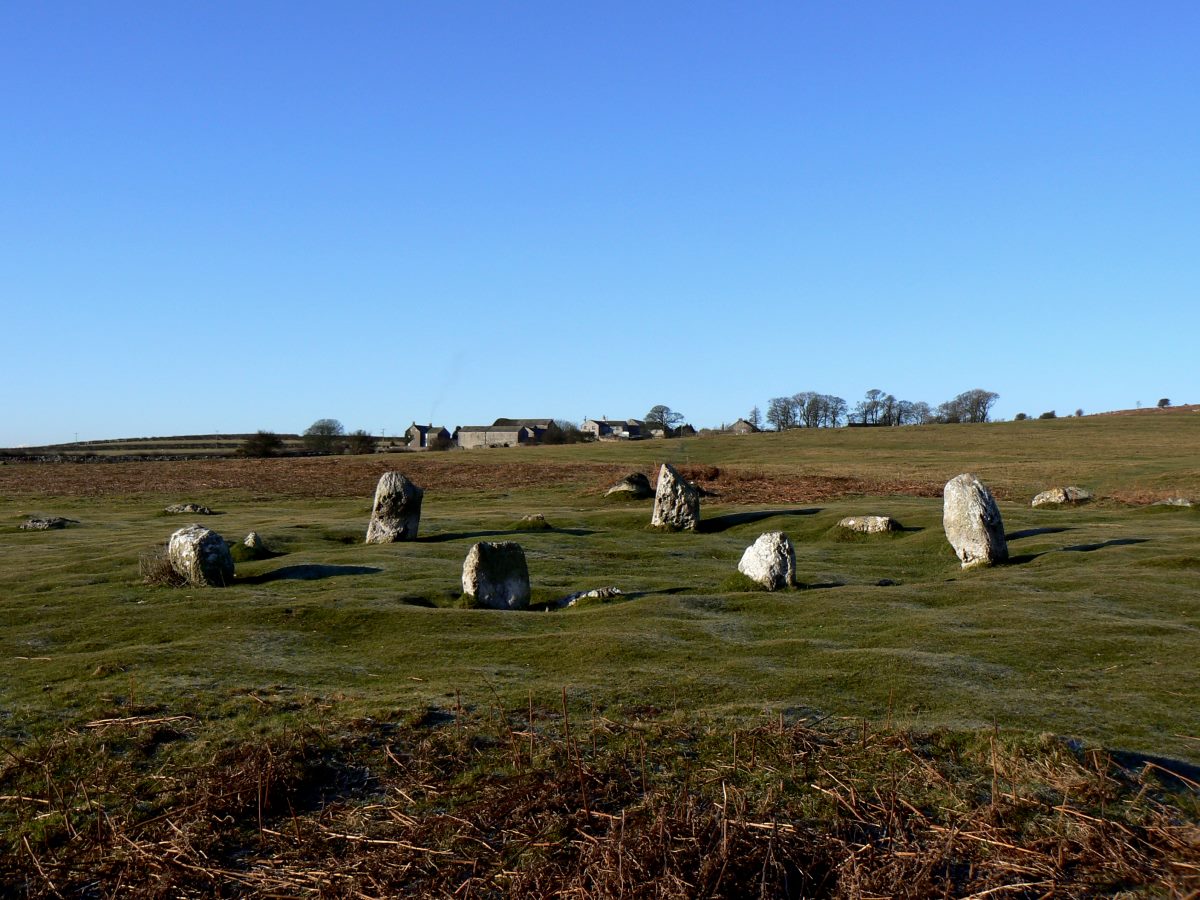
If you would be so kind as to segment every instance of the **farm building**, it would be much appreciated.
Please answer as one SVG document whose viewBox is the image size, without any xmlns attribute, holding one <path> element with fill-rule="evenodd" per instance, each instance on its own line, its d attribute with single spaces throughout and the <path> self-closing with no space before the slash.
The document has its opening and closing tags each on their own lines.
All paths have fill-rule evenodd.
<svg viewBox="0 0 1200 900">
<path fill-rule="evenodd" d="M 747 434 L 756 433 L 761 430 L 746 419 L 740 418 L 728 429 L 735 434 Z"/>
<path fill-rule="evenodd" d="M 525 427 L 529 432 L 532 441 L 539 444 L 554 421 L 548 418 L 538 419 L 498 418 L 493 424 L 494 428 L 507 427 Z"/>
<path fill-rule="evenodd" d="M 626 439 L 639 438 L 643 436 L 644 421 L 634 419 L 628 420 L 609 420 L 605 419 L 597 420 L 587 419 L 583 424 L 581 430 L 594 436 L 599 439 Z"/>
<path fill-rule="evenodd" d="M 519 425 L 511 426 L 460 426 L 455 429 L 453 439 L 461 449 L 471 449 L 483 447 L 505 447 L 522 445 L 534 442 L 529 427 Z"/>
<path fill-rule="evenodd" d="M 450 433 L 444 426 L 419 425 L 414 422 L 406 432 L 409 439 L 408 448 L 414 450 L 425 450 L 429 448 L 430 443 L 439 440 L 448 441 L 452 439 Z"/>
</svg>

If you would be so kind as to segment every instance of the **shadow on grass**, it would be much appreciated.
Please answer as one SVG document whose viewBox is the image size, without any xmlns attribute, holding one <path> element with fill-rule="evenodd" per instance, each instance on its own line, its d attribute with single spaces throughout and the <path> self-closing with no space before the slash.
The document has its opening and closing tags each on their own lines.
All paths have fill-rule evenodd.
<svg viewBox="0 0 1200 900">
<path fill-rule="evenodd" d="M 1182 760 L 1122 750 L 1110 750 L 1109 754 L 1113 761 L 1124 768 L 1139 773 L 1152 772 L 1167 788 L 1178 791 L 1195 792 L 1196 786 L 1200 781 L 1200 767 Z"/>
<path fill-rule="evenodd" d="M 1131 538 L 1125 538 L 1121 539 L 1114 539 L 1098 543 L 1069 546 L 1062 548 L 1062 552 L 1091 552 L 1108 547 L 1134 545 L 1149 542 L 1149 539 Z"/>
<path fill-rule="evenodd" d="M 697 529 L 698 533 L 719 533 L 734 527 L 745 524 L 750 524 L 774 517 L 806 516 L 822 512 L 820 508 L 808 509 L 768 510 L 727 514 L 708 519 L 701 519 Z"/>
<path fill-rule="evenodd" d="M 378 574 L 384 570 L 376 567 L 311 564 L 301 564 L 281 568 L 257 575 L 237 579 L 237 583 L 250 584 L 260 584 L 280 580 L 317 580 L 340 576 Z"/>
<path fill-rule="evenodd" d="M 572 529 L 549 527 L 522 528 L 472 531 L 468 532 L 448 532 L 417 537 L 417 543 L 437 543 L 457 540 L 478 539 L 493 537 L 510 537 L 523 534 L 557 534 L 575 536 L 585 536 L 596 534 L 596 530 L 577 528 Z"/>
<path fill-rule="evenodd" d="M 1048 553 L 1057 552 L 1092 552 L 1109 547 L 1133 545 L 1149 542 L 1149 539 L 1133 538 L 1125 538 L 1123 539 L 1115 539 L 1093 544 L 1083 544 L 1063 547 L 1056 550 L 1051 550 L 1034 553 L 1010 556 L 1006 563 L 1008 565 L 1020 565 L 1028 563 Z M 1050 529 L 1054 531 L 1069 529 Z"/>
<path fill-rule="evenodd" d="M 1012 541 L 1045 534 L 1055 534 L 1073 530 L 1075 529 L 1070 526 L 1058 526 L 1054 527 L 1049 527 L 1031 528 L 1011 533 L 1005 535 L 1007 541 Z"/>
</svg>

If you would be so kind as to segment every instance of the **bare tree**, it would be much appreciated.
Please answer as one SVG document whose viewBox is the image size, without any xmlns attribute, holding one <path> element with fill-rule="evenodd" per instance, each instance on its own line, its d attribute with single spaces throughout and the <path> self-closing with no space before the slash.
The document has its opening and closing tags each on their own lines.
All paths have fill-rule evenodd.
<svg viewBox="0 0 1200 900">
<path fill-rule="evenodd" d="M 669 435 L 673 429 L 684 421 L 684 416 L 665 405 L 660 404 L 653 407 L 645 415 L 643 420 L 647 429 L 662 428 L 665 433 Z"/>
<path fill-rule="evenodd" d="M 796 427 L 797 419 L 794 397 L 776 397 L 769 400 L 766 421 L 777 431 L 784 431 Z"/>
</svg>

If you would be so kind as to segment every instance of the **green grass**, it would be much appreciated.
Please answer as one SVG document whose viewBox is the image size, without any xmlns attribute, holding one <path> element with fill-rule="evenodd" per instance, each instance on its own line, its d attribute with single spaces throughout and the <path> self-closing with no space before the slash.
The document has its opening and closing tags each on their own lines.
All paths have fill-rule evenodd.
<svg viewBox="0 0 1200 900">
<path fill-rule="evenodd" d="M 517 703 L 531 691 L 544 701 L 567 685 L 577 701 L 612 711 L 645 705 L 737 717 L 797 708 L 932 728 L 1001 728 L 1071 735 L 1114 747 L 1200 760 L 1198 571 L 1200 514 L 1190 509 L 1141 509 L 1111 502 L 1056 511 L 1002 502 L 1013 564 L 964 574 L 943 537 L 937 499 L 897 496 L 753 508 L 706 503 L 701 533 L 663 534 L 647 531 L 651 502 L 615 505 L 579 485 L 517 491 L 429 491 L 419 542 L 378 546 L 362 545 L 370 498 L 248 500 L 240 491 L 205 493 L 200 500 L 223 512 L 202 522 L 235 542 L 255 529 L 280 556 L 238 564 L 238 583 L 225 590 L 151 587 L 138 583 L 137 557 L 183 524 L 159 516 L 169 496 L 0 500 L 0 605 L 0 733 L 20 740 L 133 703 L 240 715 L 256 706 L 255 696 L 332 699 L 349 716 L 401 705 L 448 705 L 457 697 Z M 981 458 L 977 470 L 1020 468 L 1006 458 L 1028 442 L 1019 432 L 1093 423 L 1088 419 L 967 428 L 877 430 L 691 441 L 707 465 L 748 465 L 756 441 L 766 468 L 854 472 L 869 441 L 876 458 L 910 447 L 909 469 L 932 474 L 939 454 L 962 456 L 965 445 L 992 446 L 998 463 Z M 617 585 L 628 599 L 553 612 L 508 613 L 459 608 L 461 563 L 473 541 L 512 538 L 526 548 L 536 605 L 592 588 Z M 1095 464 L 1092 454 L 1135 432 L 1143 438 L 1126 454 L 1184 493 L 1195 476 L 1190 456 L 1146 457 L 1162 420 L 1113 419 L 1081 445 L 1079 460 L 1058 460 L 1072 482 L 1126 487 L 1120 459 Z M 742 551 L 759 533 L 784 530 L 795 541 L 800 589 L 779 594 L 742 590 L 734 572 Z M 593 459 L 639 466 L 667 444 L 641 444 L 452 455 L 460 459 Z M 893 515 L 909 529 L 894 535 L 849 538 L 834 527 L 841 517 L 871 512 Z M 83 524 L 56 533 L 24 533 L 14 528 L 33 507 L 72 516 Z M 544 513 L 552 529 L 516 530 L 515 523 L 529 513 Z M 820 438 L 820 464 L 802 461 Z M 959 457 L 936 477 L 966 468 Z"/>
</svg>

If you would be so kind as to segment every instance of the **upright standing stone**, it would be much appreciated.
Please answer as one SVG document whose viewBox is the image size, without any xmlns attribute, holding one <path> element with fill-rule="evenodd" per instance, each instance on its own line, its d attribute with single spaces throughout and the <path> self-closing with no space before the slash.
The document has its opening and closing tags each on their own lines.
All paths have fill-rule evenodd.
<svg viewBox="0 0 1200 900">
<path fill-rule="evenodd" d="M 385 543 L 415 540 L 419 525 L 423 495 L 423 491 L 399 472 L 386 472 L 381 476 L 375 493 L 372 514 L 365 538 L 365 543 Z"/>
<path fill-rule="evenodd" d="M 172 569 L 190 585 L 198 587 L 208 586 L 223 587 L 232 583 L 234 576 L 234 563 L 227 544 L 219 534 L 198 524 L 192 524 L 173 533 L 168 541 L 168 559 Z"/>
<path fill-rule="evenodd" d="M 683 478 L 671 464 L 665 462 L 660 469 L 651 526 L 673 530 L 695 530 L 700 520 L 700 491 L 692 484 Z"/>
<path fill-rule="evenodd" d="M 995 564 L 1007 560 L 1008 552 L 1001 516 L 993 496 L 974 474 L 964 473 L 950 480 L 944 488 L 944 502 L 943 523 L 946 536 L 959 558 L 964 569 Z"/>
<path fill-rule="evenodd" d="M 795 584 L 795 576 L 796 568 L 794 547 L 789 538 L 781 531 L 763 533 L 744 553 L 738 565 L 738 571 L 772 591 L 786 588 Z"/>
<path fill-rule="evenodd" d="M 463 591 L 484 606 L 495 609 L 522 609 L 528 606 L 531 594 L 529 576 L 524 552 L 519 544 L 509 541 L 499 542 L 479 542 L 472 546 L 464 562 L 462 577 Z"/>
</svg>

